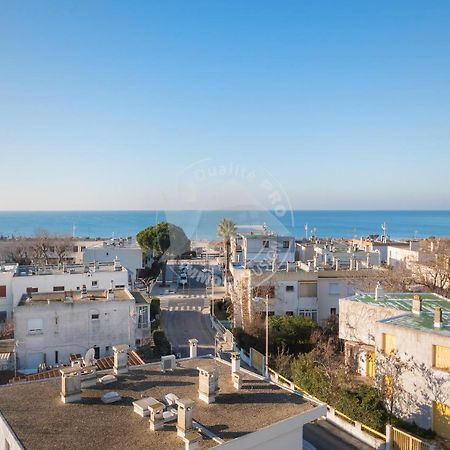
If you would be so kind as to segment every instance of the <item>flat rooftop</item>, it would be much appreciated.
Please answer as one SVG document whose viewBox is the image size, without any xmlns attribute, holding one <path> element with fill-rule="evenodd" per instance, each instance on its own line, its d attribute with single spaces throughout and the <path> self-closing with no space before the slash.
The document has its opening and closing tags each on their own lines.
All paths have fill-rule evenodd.
<svg viewBox="0 0 450 450">
<path fill-rule="evenodd" d="M 111 272 L 115 271 L 113 262 L 106 263 L 98 263 L 96 268 L 93 263 L 87 264 L 66 264 L 58 266 L 51 265 L 42 267 L 30 266 L 19 266 L 16 271 L 15 276 L 25 276 L 48 275 L 71 274 L 79 274 L 101 272 Z M 121 267 L 119 271 L 126 271 L 125 267 Z"/>
<path fill-rule="evenodd" d="M 184 442 L 176 435 L 176 422 L 167 423 L 162 431 L 150 432 L 148 418 L 143 418 L 133 412 L 132 402 L 148 396 L 161 400 L 167 393 L 173 393 L 180 398 L 188 398 L 195 401 L 193 419 L 225 441 L 239 437 L 311 409 L 317 406 L 297 395 L 289 393 L 252 375 L 243 373 L 243 388 L 236 392 L 231 383 L 231 369 L 227 364 L 211 359 L 197 359 L 178 361 L 180 367 L 173 372 L 161 373 L 158 363 L 130 368 L 129 373 L 120 377 L 116 383 L 104 386 L 99 385 L 82 391 L 82 403 L 64 404 L 60 401 L 60 379 L 0 387 L 0 411 L 25 447 L 33 450 L 95 448 L 122 449 L 126 448 L 147 449 L 184 449 Z M 217 368 L 219 372 L 219 384 L 220 390 L 215 403 L 208 405 L 198 399 L 198 366 L 207 369 Z M 100 399 L 101 395 L 110 391 L 118 392 L 122 396 L 122 401 L 112 404 L 103 404 Z M 218 444 L 204 435 L 202 448 L 210 448 Z"/>
<path fill-rule="evenodd" d="M 435 293 L 420 293 L 422 300 L 422 313 L 418 315 L 412 313 L 412 305 L 414 293 L 388 293 L 381 299 L 376 299 L 374 294 L 359 294 L 347 299 L 380 307 L 390 308 L 407 313 L 380 321 L 383 323 L 388 323 L 404 327 L 417 329 L 430 332 L 431 331 L 450 336 L 450 300 Z M 434 328 L 434 314 L 436 306 L 442 308 L 443 324 L 443 328 Z"/>
<path fill-rule="evenodd" d="M 61 302 L 70 303 L 66 300 L 69 296 L 74 302 L 88 302 L 111 301 L 107 299 L 107 290 L 88 290 L 85 295 L 80 291 L 65 291 L 44 293 L 46 292 L 38 293 L 34 293 L 30 295 L 24 295 L 19 303 L 19 306 L 27 306 L 38 305 L 50 302 Z M 133 295 L 126 289 L 114 289 L 114 300 L 128 301 L 133 299 Z"/>
</svg>

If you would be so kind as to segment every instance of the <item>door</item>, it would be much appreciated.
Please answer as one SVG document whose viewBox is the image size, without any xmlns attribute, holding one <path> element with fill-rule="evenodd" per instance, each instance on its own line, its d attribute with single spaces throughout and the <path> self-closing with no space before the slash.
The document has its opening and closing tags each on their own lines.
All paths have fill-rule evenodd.
<svg viewBox="0 0 450 450">
<path fill-rule="evenodd" d="M 447 439 L 450 439 L 450 405 L 438 402 L 433 402 L 433 430 L 439 435 Z"/>
<path fill-rule="evenodd" d="M 375 376 L 375 353 L 373 352 L 366 352 L 366 376 L 372 378 L 376 377 Z"/>
</svg>

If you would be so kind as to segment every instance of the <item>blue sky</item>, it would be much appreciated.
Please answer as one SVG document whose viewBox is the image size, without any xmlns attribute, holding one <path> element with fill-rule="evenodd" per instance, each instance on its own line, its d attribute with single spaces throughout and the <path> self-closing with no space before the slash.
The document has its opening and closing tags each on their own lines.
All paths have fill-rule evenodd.
<svg viewBox="0 0 450 450">
<path fill-rule="evenodd" d="M 321 209 L 450 208 L 450 1 L 213 1 L 199 1 L 78 1 L 2 2 L 0 21 L 0 144 L 2 175 L 1 210 L 32 209 L 134 209 L 257 208 L 275 205 L 277 194 L 293 208 Z M 217 167 L 236 168 L 218 177 Z M 236 175 L 236 170 L 254 173 L 252 177 Z M 196 166 L 209 175 L 200 178 Z"/>
</svg>

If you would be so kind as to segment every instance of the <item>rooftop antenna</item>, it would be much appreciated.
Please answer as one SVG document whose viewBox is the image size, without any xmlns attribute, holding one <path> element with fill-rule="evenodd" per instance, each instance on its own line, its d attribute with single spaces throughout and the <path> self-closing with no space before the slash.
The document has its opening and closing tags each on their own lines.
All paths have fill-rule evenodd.
<svg viewBox="0 0 450 450">
<path fill-rule="evenodd" d="M 75 238 L 76 225 L 74 224 L 73 223 L 72 232 L 72 237 Z"/>
<path fill-rule="evenodd" d="M 90 366 L 95 365 L 95 352 L 94 348 L 90 348 L 86 353 L 84 359 L 84 365 L 86 366 Z"/>
<path fill-rule="evenodd" d="M 308 226 L 307 222 L 304 226 L 305 234 L 306 239 L 308 239 Z"/>
</svg>

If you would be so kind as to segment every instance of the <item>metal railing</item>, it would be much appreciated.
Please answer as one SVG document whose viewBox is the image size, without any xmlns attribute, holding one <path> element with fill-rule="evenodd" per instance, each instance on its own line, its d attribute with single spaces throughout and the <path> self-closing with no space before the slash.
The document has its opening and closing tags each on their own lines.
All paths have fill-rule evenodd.
<svg viewBox="0 0 450 450">
<path fill-rule="evenodd" d="M 392 439 L 391 450 L 430 450 L 433 448 L 431 445 L 424 441 L 400 430 L 392 426 Z"/>
</svg>

